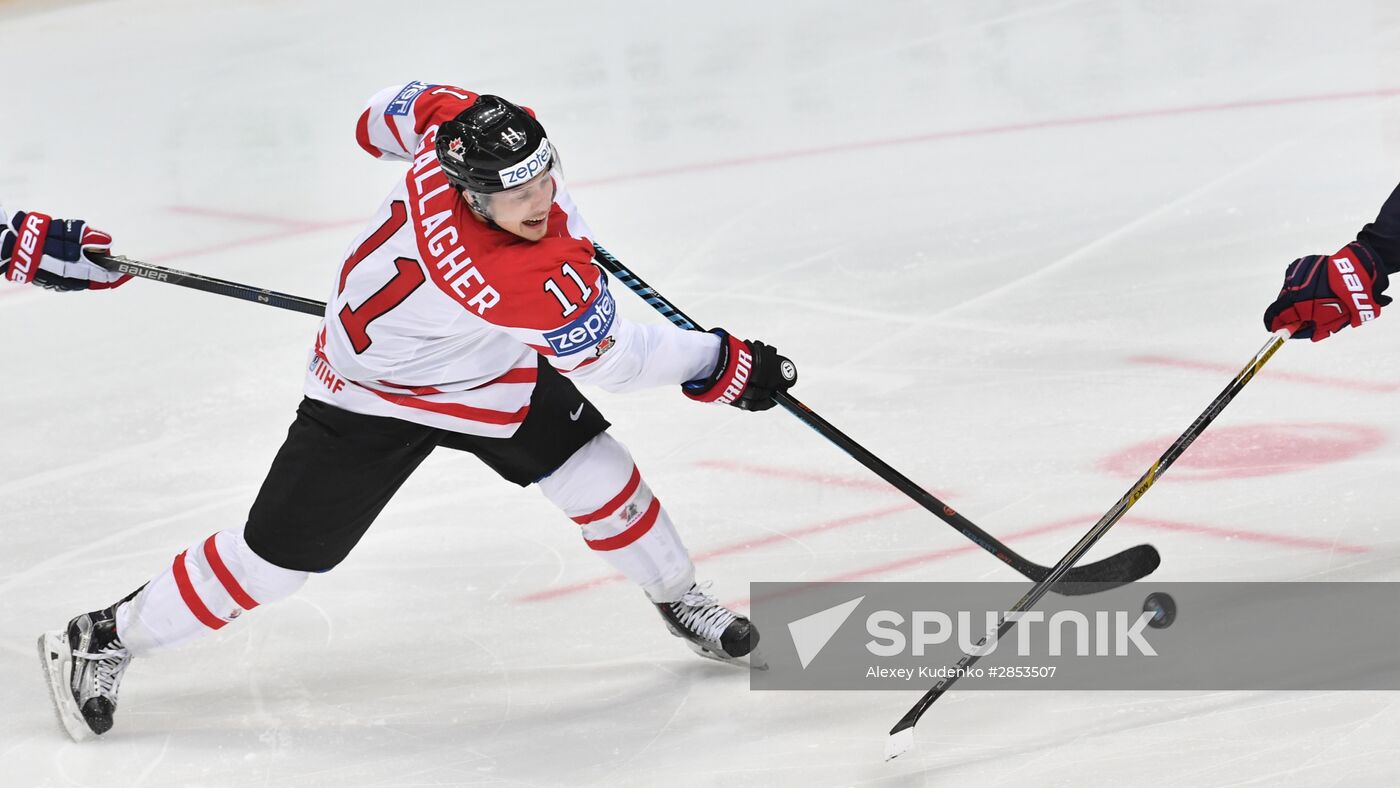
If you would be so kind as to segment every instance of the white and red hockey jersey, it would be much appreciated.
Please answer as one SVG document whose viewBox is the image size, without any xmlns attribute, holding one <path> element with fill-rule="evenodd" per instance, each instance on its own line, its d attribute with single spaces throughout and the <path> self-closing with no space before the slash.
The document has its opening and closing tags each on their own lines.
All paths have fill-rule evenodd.
<svg viewBox="0 0 1400 788">
<path fill-rule="evenodd" d="M 307 396 L 358 413 L 393 417 L 457 432 L 494 437 L 510 437 L 527 415 L 540 355 L 571 378 L 616 392 L 706 377 L 716 363 L 720 343 L 715 335 L 629 321 L 619 316 L 603 270 L 592 262 L 591 234 L 568 193 L 558 166 L 550 173 L 557 187 L 545 238 L 534 243 L 477 220 L 439 167 L 434 148 L 437 126 L 473 104 L 478 94 L 454 87 L 412 82 L 384 89 L 372 97 L 357 124 L 356 140 L 372 156 L 411 163 L 402 181 L 395 186 L 368 227 L 352 243 L 336 277 L 332 295 L 310 359 L 305 386 Z"/>
</svg>

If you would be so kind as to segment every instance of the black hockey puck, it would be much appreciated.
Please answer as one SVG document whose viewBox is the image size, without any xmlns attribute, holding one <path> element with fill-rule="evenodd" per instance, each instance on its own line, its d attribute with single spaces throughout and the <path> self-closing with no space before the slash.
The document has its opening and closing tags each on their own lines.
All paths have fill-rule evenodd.
<svg viewBox="0 0 1400 788">
<path fill-rule="evenodd" d="M 1143 604 L 1143 611 L 1153 613 L 1152 617 L 1148 622 L 1148 626 L 1159 629 L 1168 627 L 1175 621 L 1177 610 L 1176 603 L 1170 595 L 1164 592 L 1155 592 L 1147 596 Z"/>
</svg>

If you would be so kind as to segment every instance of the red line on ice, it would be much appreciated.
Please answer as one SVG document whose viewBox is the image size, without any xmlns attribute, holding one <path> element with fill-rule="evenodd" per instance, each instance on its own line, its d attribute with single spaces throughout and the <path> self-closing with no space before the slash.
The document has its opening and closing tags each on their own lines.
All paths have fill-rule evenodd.
<svg viewBox="0 0 1400 788">
<path fill-rule="evenodd" d="M 1234 529 L 1153 518 L 1134 517 L 1131 524 L 1169 531 L 1199 534 L 1225 540 L 1236 540 L 1327 552 L 1358 554 L 1370 552 L 1370 547 L 1305 537 L 1299 537 L 1242 529 Z M 980 549 L 970 543 L 920 554 L 819 579 L 810 582 L 842 582 L 868 578 L 913 566 L 934 562 Z M 1022 538 L 1065 529 L 1077 525 L 1085 530 L 1102 515 L 1086 515 L 1078 517 L 1067 518 L 1010 534 L 1002 541 L 1011 542 Z M 739 598 L 725 604 L 732 607 L 747 605 L 751 600 L 747 598 Z M 775 598 L 785 594 L 779 593 L 762 598 Z"/>
<path fill-rule="evenodd" d="M 920 554 L 819 579 L 810 582 L 842 582 L 855 580 L 885 573 L 908 567 L 941 560 L 970 552 L 981 551 L 980 547 L 971 543 L 965 543 L 960 545 Z M 1005 542 L 1064 529 L 1084 522 L 1083 518 L 1069 518 L 1011 533 L 1001 540 Z M 747 597 L 724 603 L 728 606 L 745 606 L 751 601 Z M 766 599 L 779 597 L 785 594 L 779 593 L 762 597 Z"/>
<path fill-rule="evenodd" d="M 902 503 L 830 520 L 786 532 L 772 533 L 760 537 L 738 541 L 693 554 L 694 561 L 700 561 L 753 549 L 813 534 L 876 520 L 895 514 L 919 508 L 913 503 Z M 614 574 L 543 590 L 517 597 L 516 601 L 533 602 L 565 596 L 618 582 L 625 579 L 621 574 Z"/>
<path fill-rule="evenodd" d="M 702 460 L 693 464 L 701 467 L 747 475 L 754 475 L 798 481 L 809 482 L 829 487 L 841 487 L 891 493 L 899 493 L 897 489 L 883 480 L 834 475 L 817 472 L 723 460 Z M 940 497 L 952 496 L 950 492 L 937 492 Z"/>
<path fill-rule="evenodd" d="M 1192 523 L 1156 518 L 1133 517 L 1132 524 L 1167 531 L 1196 534 L 1227 541 L 1239 541 L 1316 551 L 1361 554 L 1370 552 L 1372 548 L 1338 541 Z M 789 532 L 736 542 L 693 555 L 698 561 L 765 546 L 792 538 L 874 520 L 904 511 L 917 510 L 915 504 L 903 504 L 840 518 Z M 964 544 L 919 554 L 818 579 L 812 582 L 842 582 L 867 578 L 980 550 L 975 544 Z M 1102 515 L 1086 514 L 1050 522 L 1011 533 L 1001 538 L 1008 543 L 1077 526 L 1086 530 Z M 533 602 L 574 594 L 623 580 L 623 576 L 614 574 L 519 596 L 516 601 Z M 750 599 L 735 599 L 733 605 L 746 605 Z"/>
<path fill-rule="evenodd" d="M 279 225 L 291 228 L 312 229 L 318 229 L 325 223 L 308 222 L 267 214 L 258 214 L 205 207 L 188 205 L 178 205 L 167 208 L 171 212 L 229 221 Z"/>
<path fill-rule="evenodd" d="M 1195 482 L 1245 478 L 1290 473 L 1318 466 L 1344 462 L 1374 450 L 1386 443 L 1386 434 L 1376 427 L 1364 424 L 1328 423 L 1267 423 L 1255 425 L 1219 427 L 1202 435 L 1172 472 L 1175 482 Z M 1099 462 L 1097 468 L 1128 479 L 1137 478 L 1160 454 L 1171 438 L 1164 437 L 1141 442 L 1116 451 Z"/>
<path fill-rule="evenodd" d="M 253 236 L 235 239 L 223 242 L 198 246 L 143 258 L 155 264 L 196 257 L 269 242 L 282 240 L 319 231 L 360 224 L 361 220 L 348 220 L 340 222 L 298 226 Z"/>
<path fill-rule="evenodd" d="M 1133 524 L 1171 531 L 1203 534 L 1226 540 L 1236 540 L 1278 545 L 1325 552 L 1336 552 L 1352 554 L 1361 554 L 1370 552 L 1372 547 L 1352 544 L 1317 538 L 1293 536 L 1241 529 L 1204 525 L 1152 518 L 1133 518 Z"/>
<path fill-rule="evenodd" d="M 1111 113 L 931 132 L 908 136 L 844 143 L 811 148 L 781 151 L 675 166 L 608 177 L 579 181 L 578 185 L 600 185 L 722 168 L 736 167 L 833 154 L 845 155 L 856 149 L 870 149 L 991 135 L 1128 121 L 1159 117 L 1168 117 L 1305 104 L 1373 98 L 1383 98 L 1400 95 L 1400 88 L 1383 88 L 1372 90 L 1319 94 L 1171 107 L 1116 113 Z"/>
<path fill-rule="evenodd" d="M 1400 390 L 1400 384 L 1375 382 L 1343 378 L 1318 376 L 1299 373 L 1281 372 L 1270 368 L 1261 371 L 1260 375 L 1279 380 L 1326 387 L 1382 393 L 1388 393 Z M 1239 368 L 1231 365 L 1180 358 L 1152 355 L 1138 355 L 1127 359 L 1133 363 L 1224 373 L 1237 373 Z"/>
</svg>

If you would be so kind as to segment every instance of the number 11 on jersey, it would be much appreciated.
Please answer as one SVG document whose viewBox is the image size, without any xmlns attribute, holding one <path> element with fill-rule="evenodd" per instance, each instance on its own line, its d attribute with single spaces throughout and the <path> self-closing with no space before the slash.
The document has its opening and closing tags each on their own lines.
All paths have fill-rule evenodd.
<svg viewBox="0 0 1400 788">
<path fill-rule="evenodd" d="M 554 279 L 550 278 L 544 284 L 544 289 L 555 297 L 560 303 L 562 310 L 562 316 L 567 317 L 578 309 L 579 305 L 571 302 Z M 584 282 L 582 278 L 569 263 L 564 263 L 561 268 L 562 273 L 574 282 L 581 294 L 581 302 L 585 303 L 592 297 L 593 292 Z"/>
</svg>

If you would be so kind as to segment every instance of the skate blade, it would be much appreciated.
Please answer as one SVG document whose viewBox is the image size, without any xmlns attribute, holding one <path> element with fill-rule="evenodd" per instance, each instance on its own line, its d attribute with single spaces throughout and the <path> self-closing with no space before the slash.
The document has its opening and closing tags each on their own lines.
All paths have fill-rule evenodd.
<svg viewBox="0 0 1400 788">
<path fill-rule="evenodd" d="M 742 657 L 732 657 L 726 654 L 713 651 L 701 645 L 682 637 L 687 646 L 698 655 L 711 660 L 745 669 L 760 670 L 768 670 L 768 665 L 759 648 L 755 647 L 749 654 Z"/>
<path fill-rule="evenodd" d="M 69 683 L 72 672 L 72 654 L 66 638 L 62 632 L 54 631 L 40 636 L 38 640 L 38 651 L 57 718 L 66 733 L 76 742 L 83 742 L 96 738 L 96 734 L 89 728 L 69 689 Z"/>
</svg>

